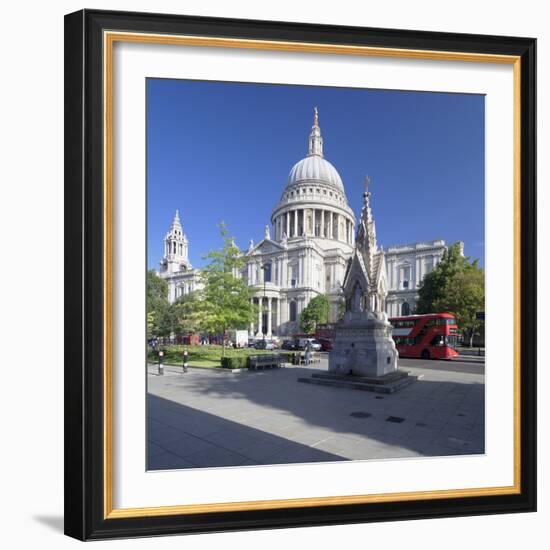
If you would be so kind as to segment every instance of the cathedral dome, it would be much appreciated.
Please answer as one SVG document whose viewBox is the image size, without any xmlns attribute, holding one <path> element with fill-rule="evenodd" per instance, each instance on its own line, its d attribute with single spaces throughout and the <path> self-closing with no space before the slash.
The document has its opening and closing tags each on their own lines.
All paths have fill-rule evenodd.
<svg viewBox="0 0 550 550">
<path fill-rule="evenodd" d="M 289 174 L 286 186 L 289 187 L 301 182 L 317 182 L 329 184 L 337 188 L 340 192 L 344 191 L 342 180 L 335 167 L 328 161 L 321 156 L 317 155 L 309 155 L 294 165 Z"/>
</svg>

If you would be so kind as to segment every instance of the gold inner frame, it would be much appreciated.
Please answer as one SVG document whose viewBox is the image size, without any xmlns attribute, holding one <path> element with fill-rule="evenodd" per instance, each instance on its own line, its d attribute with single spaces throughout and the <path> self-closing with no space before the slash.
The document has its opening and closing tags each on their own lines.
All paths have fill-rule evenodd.
<svg viewBox="0 0 550 550">
<path fill-rule="evenodd" d="M 374 47 L 243 39 L 103 31 L 104 109 L 104 297 L 104 519 L 146 517 L 231 511 L 260 510 L 301 507 L 374 503 L 519 494 L 521 490 L 520 421 L 520 338 L 520 279 L 521 251 L 520 247 L 521 129 L 520 109 L 521 103 L 521 65 L 519 56 Z M 113 509 L 112 422 L 113 406 L 112 377 L 113 373 L 112 350 L 112 269 L 113 235 L 112 228 L 113 198 L 113 156 L 112 145 L 113 123 L 113 47 L 116 42 L 129 42 L 174 45 L 250 49 L 328 54 L 492 63 L 513 65 L 514 169 L 514 328 L 514 417 L 513 421 L 514 441 L 514 484 L 510 486 L 376 494 L 320 497 L 236 502 Z"/>
</svg>

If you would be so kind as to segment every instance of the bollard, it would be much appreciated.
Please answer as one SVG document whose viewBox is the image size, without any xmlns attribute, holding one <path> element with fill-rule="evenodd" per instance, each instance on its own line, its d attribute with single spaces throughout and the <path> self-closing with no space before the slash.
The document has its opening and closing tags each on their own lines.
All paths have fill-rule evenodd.
<svg viewBox="0 0 550 550">
<path fill-rule="evenodd" d="M 160 350 L 159 349 L 158 356 L 158 375 L 160 376 L 164 375 L 164 371 L 163 362 L 164 351 Z"/>
<path fill-rule="evenodd" d="M 188 371 L 188 353 L 187 349 L 185 349 L 183 355 L 183 373 L 187 373 Z"/>
</svg>

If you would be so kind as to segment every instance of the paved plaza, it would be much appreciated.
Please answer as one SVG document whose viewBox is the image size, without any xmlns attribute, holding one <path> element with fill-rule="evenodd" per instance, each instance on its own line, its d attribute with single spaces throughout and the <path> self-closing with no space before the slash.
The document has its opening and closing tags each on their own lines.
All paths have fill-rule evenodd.
<svg viewBox="0 0 550 550">
<path fill-rule="evenodd" d="M 400 359 L 400 367 L 422 378 L 394 395 L 381 395 L 369 392 L 297 383 L 297 379 L 327 369 L 327 358 L 325 354 L 320 363 L 310 367 L 289 366 L 273 370 L 232 372 L 220 369 L 191 369 L 184 375 L 181 368 L 166 366 L 164 376 L 158 376 L 156 367 L 150 366 L 148 374 L 148 470 L 166 469 L 378 459 L 484 453 L 485 436 L 484 364 L 480 363 L 409 360 Z"/>
</svg>

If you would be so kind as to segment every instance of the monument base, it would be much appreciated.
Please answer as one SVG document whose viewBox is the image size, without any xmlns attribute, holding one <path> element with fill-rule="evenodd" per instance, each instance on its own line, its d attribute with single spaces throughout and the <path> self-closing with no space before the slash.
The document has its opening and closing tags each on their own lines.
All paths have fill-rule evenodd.
<svg viewBox="0 0 550 550">
<path fill-rule="evenodd" d="M 342 375 L 353 375 L 373 378 L 382 377 L 397 371 L 398 353 L 391 335 L 392 327 L 387 319 L 387 315 L 383 312 L 362 311 L 360 312 L 346 312 L 343 319 L 336 324 L 335 329 L 333 348 L 329 357 L 329 372 Z"/>
<path fill-rule="evenodd" d="M 298 378 L 298 382 L 334 387 L 352 389 L 387 394 L 391 394 L 400 390 L 418 380 L 422 376 L 411 375 L 408 371 L 397 370 L 392 373 L 387 374 L 380 377 L 368 377 L 352 375 L 343 375 L 331 373 L 316 373 L 308 378 Z"/>
</svg>

